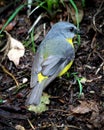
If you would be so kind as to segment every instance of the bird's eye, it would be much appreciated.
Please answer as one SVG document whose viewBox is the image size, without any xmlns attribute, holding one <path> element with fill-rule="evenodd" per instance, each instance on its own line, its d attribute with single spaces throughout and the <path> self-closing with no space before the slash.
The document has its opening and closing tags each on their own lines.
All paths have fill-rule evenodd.
<svg viewBox="0 0 104 130">
<path fill-rule="evenodd" d="M 69 28 L 70 32 L 74 32 L 74 27 L 71 27 Z"/>
</svg>

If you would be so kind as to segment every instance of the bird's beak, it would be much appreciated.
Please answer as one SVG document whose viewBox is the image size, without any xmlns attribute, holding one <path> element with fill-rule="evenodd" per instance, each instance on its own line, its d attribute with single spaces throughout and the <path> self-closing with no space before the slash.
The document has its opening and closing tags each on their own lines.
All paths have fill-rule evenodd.
<svg viewBox="0 0 104 130">
<path fill-rule="evenodd" d="M 74 33 L 78 35 L 83 35 L 85 33 L 77 29 L 76 30 L 75 28 Z"/>
</svg>

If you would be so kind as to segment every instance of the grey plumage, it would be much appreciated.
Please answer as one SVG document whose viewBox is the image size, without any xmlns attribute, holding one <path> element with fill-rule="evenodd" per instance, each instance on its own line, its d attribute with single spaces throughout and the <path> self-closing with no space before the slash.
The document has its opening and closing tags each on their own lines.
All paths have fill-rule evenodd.
<svg viewBox="0 0 104 130">
<path fill-rule="evenodd" d="M 75 53 L 74 49 L 72 45 L 68 43 L 66 39 L 69 38 L 73 38 L 75 34 L 74 32 L 70 32 L 70 28 L 72 28 L 73 27 L 76 31 L 76 27 L 74 25 L 67 22 L 60 22 L 55 24 L 46 36 L 45 38 L 40 45 L 38 49 L 34 58 L 34 59 L 31 72 L 31 78 L 30 85 L 32 89 L 30 94 L 26 102 L 27 106 L 29 104 L 35 104 L 35 105 L 39 104 L 42 93 L 45 87 L 57 77 L 58 75 L 69 62 L 74 60 L 75 54 Z M 41 82 L 38 81 L 38 74 L 40 73 L 45 76 L 48 76 L 48 78 L 46 78 Z"/>
</svg>

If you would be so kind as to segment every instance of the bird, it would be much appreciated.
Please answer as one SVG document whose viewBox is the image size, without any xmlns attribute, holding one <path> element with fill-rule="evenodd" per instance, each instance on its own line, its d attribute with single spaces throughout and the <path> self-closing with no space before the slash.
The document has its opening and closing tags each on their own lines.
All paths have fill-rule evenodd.
<svg viewBox="0 0 104 130">
<path fill-rule="evenodd" d="M 69 70 L 74 60 L 75 56 L 75 51 L 73 43 L 73 39 L 75 36 L 80 34 L 80 32 L 75 25 L 69 22 L 64 21 L 60 21 L 60 22 L 55 23 L 50 30 L 46 35 L 44 39 L 40 44 L 35 54 L 31 71 L 31 75 L 30 84 L 31 91 L 26 101 L 26 105 L 38 105 L 40 102 L 41 97 L 44 90 L 56 77 L 60 77 Z"/>
</svg>

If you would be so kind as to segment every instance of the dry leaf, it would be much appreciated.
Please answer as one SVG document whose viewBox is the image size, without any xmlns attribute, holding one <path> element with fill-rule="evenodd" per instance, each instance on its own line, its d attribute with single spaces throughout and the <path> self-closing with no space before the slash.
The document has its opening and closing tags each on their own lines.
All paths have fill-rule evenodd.
<svg viewBox="0 0 104 130">
<path fill-rule="evenodd" d="M 92 112 L 90 120 L 90 124 L 91 122 L 94 126 L 94 127 L 98 128 L 96 127 L 100 128 L 101 126 L 100 122 L 101 123 L 100 119 L 101 121 L 100 117 L 101 118 L 99 114 L 99 112 Z"/>
<path fill-rule="evenodd" d="M 9 60 L 13 61 L 16 66 L 19 64 L 20 57 L 22 57 L 24 55 L 25 51 L 25 49 L 21 42 L 19 42 L 19 41 L 15 39 L 10 36 L 10 42 L 11 40 L 10 45 L 10 49 L 7 55 L 9 59 Z"/>
<path fill-rule="evenodd" d="M 20 125 L 16 125 L 15 128 L 17 130 L 25 130 L 25 128 L 24 127 Z"/>
<path fill-rule="evenodd" d="M 96 102 L 92 101 L 79 101 L 80 103 L 80 105 L 72 109 L 72 112 L 75 113 L 79 114 L 83 114 L 87 113 L 91 111 L 93 112 L 94 111 L 98 112 L 99 110 L 97 106 Z"/>
</svg>

